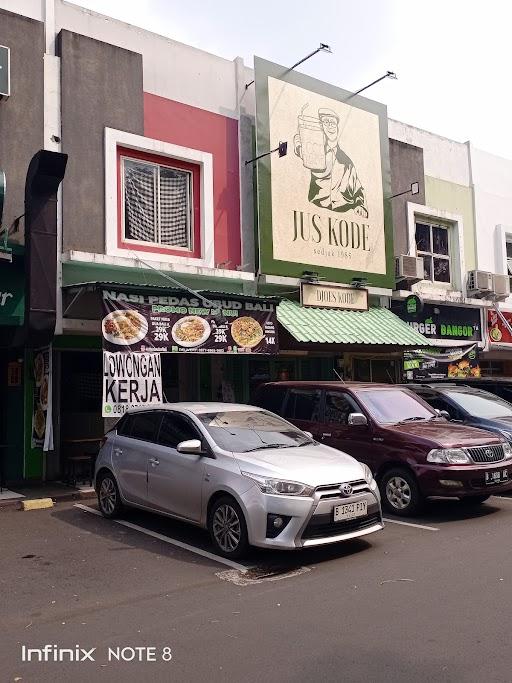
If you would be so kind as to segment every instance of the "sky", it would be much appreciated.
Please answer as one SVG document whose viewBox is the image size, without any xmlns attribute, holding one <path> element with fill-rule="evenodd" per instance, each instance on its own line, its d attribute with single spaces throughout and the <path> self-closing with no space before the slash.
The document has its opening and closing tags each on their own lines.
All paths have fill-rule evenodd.
<svg viewBox="0 0 512 683">
<path fill-rule="evenodd" d="M 320 53 L 299 68 L 302 72 L 354 92 L 390 70 L 397 74 L 398 80 L 385 79 L 364 94 L 386 104 L 389 117 L 461 142 L 469 140 L 478 148 L 512 159 L 512 136 L 510 130 L 512 91 L 510 84 L 512 5 L 508 0 L 400 0 L 260 0 L 253 3 L 229 0 L 79 0 L 76 4 L 161 34 L 226 58 L 243 57 L 245 64 L 252 67 L 254 54 L 286 66 L 291 65 L 323 43 L 330 45 L 333 54 Z"/>
</svg>

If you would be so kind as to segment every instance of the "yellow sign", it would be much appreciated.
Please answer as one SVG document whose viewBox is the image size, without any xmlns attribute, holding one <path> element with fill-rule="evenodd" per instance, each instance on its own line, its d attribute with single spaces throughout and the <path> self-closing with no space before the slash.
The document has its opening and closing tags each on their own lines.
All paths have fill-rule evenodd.
<svg viewBox="0 0 512 683">
<path fill-rule="evenodd" d="M 303 306 L 364 311 L 368 310 L 368 290 L 361 288 L 347 287 L 325 284 L 311 284 L 302 284 L 301 293 L 301 302 Z"/>
</svg>

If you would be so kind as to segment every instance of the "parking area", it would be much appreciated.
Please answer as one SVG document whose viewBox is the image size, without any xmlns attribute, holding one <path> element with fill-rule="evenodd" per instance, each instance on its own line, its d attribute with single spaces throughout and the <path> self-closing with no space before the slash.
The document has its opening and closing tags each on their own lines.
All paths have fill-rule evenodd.
<svg viewBox="0 0 512 683">
<path fill-rule="evenodd" d="M 420 518 L 406 521 L 389 518 L 384 531 L 352 542 L 297 552 L 253 551 L 239 567 L 229 566 L 213 555 L 206 532 L 153 515 L 131 511 L 119 522 L 110 521 L 70 502 L 49 510 L 26 513 L 10 511 L 0 512 L 2 612 L 1 666 L 3 680 L 117 680 L 134 681 L 153 676 L 158 680 L 293 680 L 466 681 L 509 681 L 509 633 L 511 622 L 508 600 L 512 579 L 512 558 L 509 547 L 512 512 L 512 499 L 493 497 L 477 509 L 453 501 L 431 503 Z M 42 647 L 47 643 L 65 647 L 96 648 L 93 662 L 22 662 L 21 647 Z M 111 661 L 108 648 L 170 648 L 171 661 Z"/>
</svg>

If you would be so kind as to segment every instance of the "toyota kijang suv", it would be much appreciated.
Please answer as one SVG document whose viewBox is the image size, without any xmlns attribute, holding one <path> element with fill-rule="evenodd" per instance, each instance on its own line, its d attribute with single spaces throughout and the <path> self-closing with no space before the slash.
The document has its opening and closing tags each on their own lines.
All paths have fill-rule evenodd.
<svg viewBox="0 0 512 683">
<path fill-rule="evenodd" d="M 351 455 L 369 466 L 379 485 L 384 506 L 396 515 L 407 516 L 416 514 L 428 497 L 455 497 L 473 504 L 481 504 L 493 494 L 512 490 L 512 446 L 501 435 L 449 421 L 406 387 L 386 384 L 327 382 L 279 382 L 262 385 L 253 403 L 272 410 L 311 434 L 317 440 Z"/>
</svg>

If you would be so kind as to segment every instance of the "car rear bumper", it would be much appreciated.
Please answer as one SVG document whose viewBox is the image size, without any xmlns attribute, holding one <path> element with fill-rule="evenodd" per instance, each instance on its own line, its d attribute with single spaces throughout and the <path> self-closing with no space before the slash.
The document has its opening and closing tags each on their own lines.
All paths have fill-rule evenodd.
<svg viewBox="0 0 512 683">
<path fill-rule="evenodd" d="M 247 523 L 250 544 L 254 546 L 281 549 L 294 549 L 305 547 L 319 546 L 351 539 L 370 534 L 383 528 L 382 514 L 378 494 L 366 488 L 348 497 L 339 496 L 322 498 L 320 493 L 316 492 L 314 498 L 298 497 L 263 494 L 258 487 L 254 486 L 241 497 Z M 366 500 L 367 506 L 367 515 L 344 521 L 334 522 L 334 508 L 339 505 Z M 280 516 L 288 522 L 274 538 L 268 537 L 268 514 Z"/>
<path fill-rule="evenodd" d="M 425 496 L 462 497 L 492 494 L 512 490 L 512 460 L 476 465 L 459 466 L 427 464 L 418 467 L 416 473 L 421 492 Z M 508 482 L 486 484 L 485 480 L 486 472 L 492 473 L 503 472 L 505 469 L 508 473 Z"/>
</svg>

